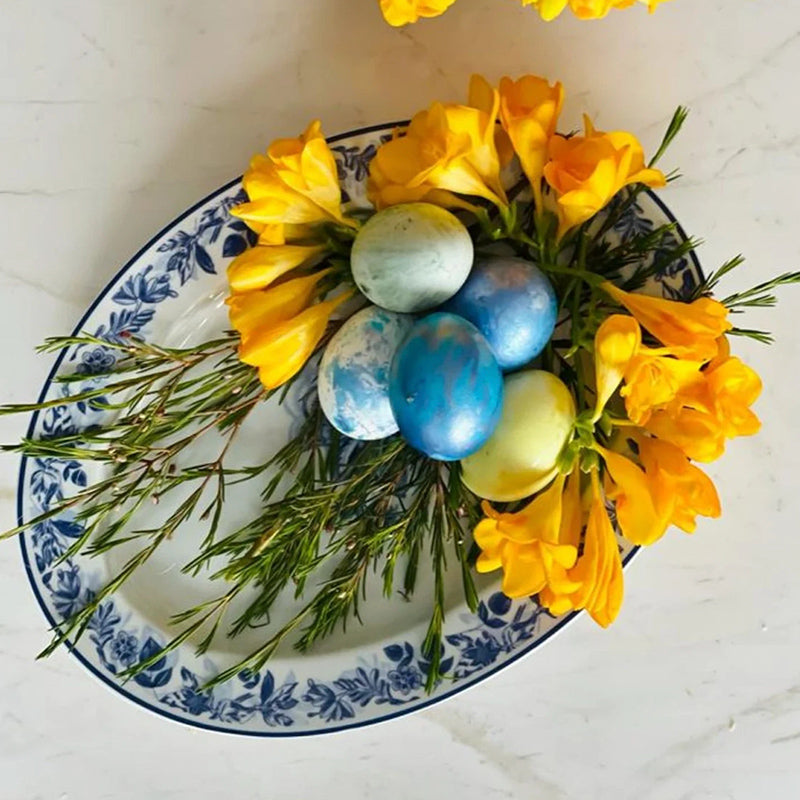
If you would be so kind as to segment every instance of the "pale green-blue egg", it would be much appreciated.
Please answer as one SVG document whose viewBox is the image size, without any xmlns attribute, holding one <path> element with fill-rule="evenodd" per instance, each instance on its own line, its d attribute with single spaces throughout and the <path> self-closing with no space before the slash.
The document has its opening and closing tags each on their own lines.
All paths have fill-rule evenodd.
<svg viewBox="0 0 800 800">
<path fill-rule="evenodd" d="M 473 243 L 465 226 L 448 210 L 426 203 L 411 203 L 390 207 L 375 214 L 360 230 L 353 245 L 351 263 L 353 277 L 358 287 L 370 301 L 388 310 L 407 313 L 424 311 L 438 306 L 456 294 L 468 277 L 474 258 Z"/>
<path fill-rule="evenodd" d="M 506 377 L 504 384 L 504 401 L 501 419 L 493 434 L 479 451 L 462 460 L 462 480 L 469 489 L 482 498 L 496 502 L 509 502 L 523 499 L 544 488 L 555 476 L 557 459 L 571 435 L 575 419 L 575 402 L 569 389 L 557 376 L 545 371 L 535 370 L 517 373 Z"/>
<path fill-rule="evenodd" d="M 325 350 L 318 372 L 318 395 L 323 412 L 334 427 L 350 438 L 361 440 L 377 440 L 394 434 L 399 430 L 389 401 L 389 376 L 392 360 L 399 345 L 413 325 L 414 319 L 410 316 L 390 312 L 371 305 L 352 316 L 333 337 Z"/>
</svg>

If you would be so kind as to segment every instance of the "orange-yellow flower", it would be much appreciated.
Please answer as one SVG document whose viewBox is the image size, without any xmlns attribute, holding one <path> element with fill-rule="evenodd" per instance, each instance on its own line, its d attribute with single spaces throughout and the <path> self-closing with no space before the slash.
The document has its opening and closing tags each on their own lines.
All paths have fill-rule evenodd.
<svg viewBox="0 0 800 800">
<path fill-rule="evenodd" d="M 677 411 L 655 410 L 645 425 L 646 429 L 660 439 L 670 442 L 677 446 L 692 460 L 704 463 L 715 461 L 725 452 L 725 437 L 720 422 L 712 415 L 683 405 Z"/>
<path fill-rule="evenodd" d="M 697 515 L 713 518 L 721 516 L 720 500 L 713 482 L 702 470 L 692 464 L 680 448 L 668 442 L 647 436 L 637 435 L 635 439 L 639 453 L 639 458 L 650 483 L 654 506 L 659 514 L 667 516 L 671 524 L 688 533 L 695 532 Z"/>
<path fill-rule="evenodd" d="M 718 301 L 704 297 L 688 303 L 626 292 L 606 281 L 602 286 L 606 293 L 631 313 L 645 329 L 675 354 L 691 359 L 707 361 L 715 357 L 719 349 L 718 339 L 732 327 L 726 307 Z"/>
<path fill-rule="evenodd" d="M 255 291 L 232 295 L 225 301 L 229 307 L 229 317 L 232 328 L 240 334 L 244 354 L 250 353 L 248 342 L 251 334 L 284 321 L 294 316 L 309 305 L 313 298 L 318 284 L 328 271 L 322 271 L 317 273 L 288 281 L 264 291 Z M 253 363 L 245 357 L 241 358 L 247 363 Z"/>
<path fill-rule="evenodd" d="M 622 315 L 611 315 L 602 323 L 595 337 L 595 364 L 597 387 L 597 399 L 594 420 L 598 420 L 606 404 L 623 380 L 625 384 L 620 392 L 625 401 L 628 418 L 639 426 L 648 421 L 654 409 L 670 406 L 677 408 L 680 403 L 676 400 L 682 392 L 704 385 L 703 362 L 675 358 L 668 348 L 654 349 L 645 347 L 641 341 L 641 328 L 634 317 Z"/>
<path fill-rule="evenodd" d="M 274 245 L 272 246 L 259 246 L 248 249 L 234 259 L 227 269 L 228 282 L 234 293 L 248 292 L 265 288 L 286 273 L 300 266 L 311 262 L 327 250 L 324 245 L 303 246 L 299 245 Z"/>
<path fill-rule="evenodd" d="M 568 5 L 576 16 L 582 19 L 595 19 L 604 18 L 613 8 L 626 8 L 638 3 L 646 4 L 652 13 L 658 5 L 667 0 L 522 0 L 522 5 L 532 5 L 540 14 L 547 21 L 557 18 Z"/>
<path fill-rule="evenodd" d="M 557 195 L 560 235 L 586 221 L 607 205 L 614 196 L 626 185 L 640 183 L 653 187 L 665 186 L 666 180 L 661 171 L 646 167 L 642 147 L 632 134 L 620 131 L 607 133 L 596 131 L 588 117 L 584 117 L 585 135 L 568 138 L 558 135 L 551 137 L 549 145 L 549 161 L 544 168 L 544 177 Z"/>
<path fill-rule="evenodd" d="M 729 357 L 716 364 L 711 364 L 705 373 L 708 387 L 712 399 L 715 416 L 720 423 L 724 434 L 727 438 L 752 435 L 760 431 L 761 423 L 750 407 L 760 396 L 762 389 L 762 381 L 756 372 L 735 357 Z"/>
<path fill-rule="evenodd" d="M 548 587 L 539 594 L 539 602 L 554 614 L 559 615 L 572 610 L 586 609 L 592 618 L 603 627 L 608 627 L 616 618 L 621 607 L 624 591 L 622 564 L 616 537 L 607 512 L 604 498 L 596 472 L 592 472 L 592 498 L 585 533 L 583 551 L 575 566 L 568 571 L 568 578 L 578 584 L 578 588 L 571 592 L 560 592 Z M 573 488 L 568 485 L 567 494 L 572 494 L 572 505 L 580 508 L 579 477 L 577 471 L 570 479 Z"/>
<path fill-rule="evenodd" d="M 388 23 L 397 27 L 416 22 L 421 18 L 441 16 L 456 0 L 379 0 L 382 13 Z"/>
<path fill-rule="evenodd" d="M 239 359 L 243 362 L 259 368 L 260 379 L 266 388 L 274 389 L 286 382 L 298 372 L 310 357 L 324 334 L 331 314 L 338 305 L 350 297 L 352 293 L 346 293 L 332 300 L 312 304 L 319 291 L 318 284 L 331 270 L 323 270 L 313 274 L 289 280 L 265 290 L 250 291 L 230 296 L 227 300 L 231 325 L 240 335 Z"/>
<path fill-rule="evenodd" d="M 470 106 L 435 104 L 415 116 L 406 131 L 380 147 L 371 163 L 368 190 L 370 198 L 378 208 L 401 203 L 423 200 L 453 205 L 451 193 L 482 197 L 500 206 L 508 205 L 500 177 L 501 162 L 496 143 L 496 123 L 499 106 L 499 95 L 494 89 L 491 112 Z"/>
<path fill-rule="evenodd" d="M 353 227 L 356 223 L 344 216 L 341 206 L 341 193 L 335 159 L 322 133 L 319 121 L 314 121 L 300 137 L 277 140 L 270 145 L 266 155 L 255 155 L 243 179 L 243 187 L 250 201 L 231 210 L 232 214 L 241 218 L 266 239 L 265 243 L 283 243 L 286 239 L 284 226 L 306 226 L 328 221 L 333 221 Z"/>
<path fill-rule="evenodd" d="M 629 364 L 641 347 L 641 328 L 634 318 L 623 315 L 611 315 L 602 323 L 595 336 L 596 403 L 594 418 L 595 422 L 599 419 L 606 405 L 623 380 Z"/>
<path fill-rule="evenodd" d="M 625 455 L 602 448 L 597 448 L 605 463 L 608 475 L 606 494 L 616 505 L 617 521 L 624 536 L 633 543 L 639 545 L 650 545 L 662 537 L 671 524 L 687 532 L 696 530 L 696 516 L 719 517 L 721 512 L 719 499 L 713 483 L 704 472 L 692 464 L 679 447 L 666 441 L 646 436 L 638 432 L 633 435 L 641 467 Z"/>
<path fill-rule="evenodd" d="M 503 592 L 510 597 L 524 597 L 536 594 L 547 587 L 558 593 L 572 592 L 579 587 L 567 577 L 567 569 L 575 564 L 578 552 L 576 544 L 562 544 L 559 540 L 562 517 L 562 499 L 565 477 L 560 476 L 520 512 L 500 514 L 487 503 L 482 504 L 486 517 L 475 528 L 474 537 L 482 552 L 476 566 L 479 572 L 489 572 L 503 568 Z"/>
<path fill-rule="evenodd" d="M 598 451 L 604 460 L 609 479 L 606 483 L 606 495 L 615 502 L 617 519 L 622 534 L 635 545 L 650 545 L 664 535 L 670 520 L 665 508 L 657 508 L 653 498 L 651 485 L 645 472 L 631 460 L 620 454 L 607 449 L 598 447 Z"/>
<path fill-rule="evenodd" d="M 247 338 L 243 340 L 240 349 L 240 360 L 259 368 L 259 378 L 266 389 L 274 389 L 284 384 L 299 372 L 313 354 L 325 332 L 331 315 L 340 304 L 349 298 L 352 294 L 345 294 L 336 298 L 311 305 L 295 315 L 275 323 L 271 321 L 251 328 Z"/>
<path fill-rule="evenodd" d="M 527 75 L 515 81 L 507 77 L 502 78 L 499 88 L 500 100 L 500 119 L 520 160 L 523 169 L 533 189 L 537 208 L 541 208 L 541 183 L 547 158 L 549 140 L 554 134 L 563 103 L 564 93 L 562 84 L 557 82 L 551 86 L 544 78 Z"/>
<path fill-rule="evenodd" d="M 762 389 L 762 383 L 757 373 L 738 359 L 729 355 L 727 341 L 723 336 L 721 343 L 722 354 L 710 363 L 701 373 L 703 379 L 700 384 L 695 383 L 678 392 L 673 403 L 662 410 L 655 410 L 646 423 L 647 429 L 659 437 L 678 445 L 687 456 L 697 461 L 710 462 L 720 457 L 724 453 L 726 439 L 756 434 L 760 429 L 760 421 L 750 407 L 758 398 Z"/>
<path fill-rule="evenodd" d="M 682 393 L 704 384 L 705 378 L 701 370 L 703 362 L 672 357 L 669 353 L 641 346 L 629 363 L 625 372 L 625 384 L 620 393 L 625 400 L 626 410 L 629 419 L 637 425 L 644 425 L 650 418 L 654 409 L 680 406 Z"/>
</svg>

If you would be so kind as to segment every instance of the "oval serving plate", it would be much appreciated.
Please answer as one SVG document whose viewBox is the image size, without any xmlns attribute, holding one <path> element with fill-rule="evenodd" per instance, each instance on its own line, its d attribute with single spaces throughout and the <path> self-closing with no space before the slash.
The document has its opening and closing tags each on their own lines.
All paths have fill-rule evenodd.
<svg viewBox="0 0 800 800">
<path fill-rule="evenodd" d="M 498 582 L 480 577 L 481 606 L 474 615 L 459 600 L 459 575 L 449 572 L 443 667 L 449 676 L 427 696 L 424 690 L 426 664 L 421 652 L 430 606 L 429 587 L 422 585 L 409 603 L 397 596 L 388 601 L 373 591 L 362 624 L 352 623 L 306 656 L 282 649 L 260 674 L 241 676 L 205 692 L 203 682 L 237 661 L 264 638 L 264 631 L 254 630 L 234 640 L 224 639 L 200 659 L 189 642 L 132 680 L 124 683 L 116 676 L 138 660 L 153 654 L 171 637 L 169 618 L 173 613 L 219 595 L 219 587 L 204 578 L 191 578 L 179 572 L 197 543 L 189 530 L 170 541 L 112 598 L 101 605 L 84 637 L 68 647 L 82 664 L 111 688 L 147 709 L 181 723 L 223 732 L 257 736 L 311 735 L 367 725 L 418 710 L 478 683 L 536 648 L 576 616 L 552 617 L 532 600 L 510 601 L 498 591 Z M 213 336 L 224 329 L 225 268 L 232 258 L 252 243 L 246 228 L 227 211 L 244 198 L 238 178 L 194 206 L 161 232 L 120 271 L 89 308 L 75 330 L 113 339 L 132 335 L 177 347 Z M 80 607 L 124 560 L 124 552 L 101 558 L 80 557 L 55 565 L 81 528 L 68 514 L 37 525 L 21 536 L 22 555 L 34 592 L 51 625 Z M 18 493 L 18 519 L 22 525 L 96 478 L 82 463 L 50 458 L 22 460 Z M 282 405 L 265 404 L 236 458 L 254 464 L 282 445 L 315 388 L 310 369 Z M 331 138 L 345 192 L 359 205 L 366 205 L 365 188 L 369 161 L 394 125 L 382 125 Z M 101 380 L 92 375 L 107 366 L 108 352 L 99 347 L 61 352 L 42 391 L 41 400 L 63 396 L 66 385 L 52 382 L 55 375 L 79 371 L 89 384 Z M 99 414 L 86 405 L 65 403 L 33 416 L 28 436 L 39 438 L 97 423 Z M 648 191 L 615 228 L 614 235 L 622 238 L 675 220 L 666 207 Z M 690 293 L 702 275 L 694 254 L 665 274 L 656 277 L 647 292 L 674 298 Z M 245 520 L 259 506 L 257 481 L 244 487 L 229 505 L 235 512 L 229 524 Z M 636 551 L 627 545 L 622 555 L 627 565 Z"/>
</svg>

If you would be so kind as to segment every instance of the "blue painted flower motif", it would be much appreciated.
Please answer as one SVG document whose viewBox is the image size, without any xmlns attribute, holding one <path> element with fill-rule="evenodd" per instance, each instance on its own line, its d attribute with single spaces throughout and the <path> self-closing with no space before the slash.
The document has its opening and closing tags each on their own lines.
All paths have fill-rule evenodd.
<svg viewBox="0 0 800 800">
<path fill-rule="evenodd" d="M 473 640 L 472 644 L 463 650 L 463 657 L 474 666 L 484 667 L 494 663 L 498 655 L 501 651 L 501 647 L 495 638 L 490 634 L 484 631 L 480 636 Z"/>
<path fill-rule="evenodd" d="M 137 659 L 139 644 L 137 637 L 130 633 L 123 631 L 119 631 L 113 640 L 110 645 L 110 651 L 113 657 L 119 662 L 126 667 L 131 666 Z"/>
<path fill-rule="evenodd" d="M 52 599 L 57 611 L 62 618 L 70 616 L 80 610 L 89 599 L 83 591 L 79 571 L 77 565 L 66 564 L 64 568 L 57 570 L 55 586 L 52 592 Z"/>
<path fill-rule="evenodd" d="M 267 671 L 261 686 L 259 710 L 263 720 L 269 727 L 281 726 L 288 727 L 294 724 L 292 717 L 286 713 L 297 706 L 299 701 L 292 696 L 297 686 L 296 682 L 287 682 L 276 691 L 274 678 L 271 672 Z"/>
<path fill-rule="evenodd" d="M 96 375 L 109 372 L 116 362 L 116 359 L 112 351 L 105 347 L 99 346 L 90 350 L 84 349 L 81 354 L 81 362 L 76 369 L 76 373 L 88 375 Z"/>
<path fill-rule="evenodd" d="M 166 656 L 162 656 L 144 670 L 135 675 L 133 680 L 141 686 L 148 688 L 156 688 L 166 685 L 172 677 L 172 668 L 168 666 Z M 136 661 L 140 663 L 156 656 L 162 651 L 162 646 L 152 637 L 148 637 L 140 649 Z"/>
<path fill-rule="evenodd" d="M 113 300 L 121 305 L 154 304 L 162 302 L 168 298 L 175 298 L 179 294 L 170 286 L 170 276 L 166 274 L 153 274 L 154 267 L 150 264 L 141 272 L 125 281 L 122 286 L 113 296 Z"/>
<path fill-rule="evenodd" d="M 198 716 L 208 711 L 212 708 L 212 694 L 208 691 L 201 691 L 199 688 L 199 682 L 196 676 L 187 669 L 183 668 L 181 671 L 181 675 L 183 682 L 183 687 L 176 693 L 180 699 L 182 708 L 194 716 Z"/>
<path fill-rule="evenodd" d="M 395 669 L 389 671 L 387 676 L 392 689 L 406 695 L 411 692 L 422 688 L 423 684 L 422 674 L 415 668 L 408 666 L 399 666 Z"/>
<path fill-rule="evenodd" d="M 333 689 L 326 685 L 309 678 L 307 692 L 302 696 L 302 700 L 312 706 L 313 710 L 308 712 L 309 717 L 319 717 L 328 722 L 335 722 L 354 717 L 355 713 L 351 705 L 346 701 L 342 695 L 338 695 Z"/>
</svg>

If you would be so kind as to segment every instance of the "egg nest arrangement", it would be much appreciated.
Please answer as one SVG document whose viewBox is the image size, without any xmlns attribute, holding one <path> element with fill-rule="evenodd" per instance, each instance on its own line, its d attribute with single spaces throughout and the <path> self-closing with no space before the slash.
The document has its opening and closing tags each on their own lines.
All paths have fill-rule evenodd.
<svg viewBox="0 0 800 800">
<path fill-rule="evenodd" d="M 729 438 L 756 433 L 760 423 L 750 408 L 762 388 L 757 374 L 730 351 L 734 335 L 769 341 L 768 333 L 734 326 L 734 313 L 773 304 L 772 287 L 799 279 L 794 272 L 718 300 L 711 296 L 722 278 L 742 262 L 737 258 L 705 278 L 698 272 L 664 298 L 660 278 L 685 271 L 695 245 L 673 224 L 636 223 L 643 194 L 668 182 L 656 165 L 686 118 L 679 108 L 650 162 L 632 133 L 597 131 L 587 118 L 584 133 L 557 133 L 564 89 L 536 76 L 491 84 L 473 77 L 467 105 L 436 103 L 362 155 L 371 207 L 354 205 L 343 193 L 333 152 L 315 122 L 298 138 L 278 140 L 253 160 L 242 181 L 247 200 L 230 210 L 259 240 L 228 266 L 230 333 L 194 348 L 171 349 L 134 338 L 71 337 L 49 341 L 47 349 L 98 343 L 113 354 L 103 389 L 70 395 L 69 402 L 100 403 L 117 413 L 101 427 L 15 446 L 28 456 L 54 455 L 103 462 L 112 474 L 25 525 L 76 508 L 82 532 L 63 556 L 105 553 L 121 543 L 143 542 L 121 573 L 60 624 L 50 648 L 83 635 L 100 604 L 183 525 L 208 525 L 208 533 L 186 573 L 209 571 L 220 584 L 220 597 L 177 616 L 175 638 L 124 673 L 134 676 L 192 637 L 202 654 L 218 636 L 263 626 L 264 644 L 213 681 L 260 669 L 285 640 L 303 652 L 360 613 L 370 575 L 378 574 L 386 596 L 413 603 L 418 574 L 433 575 L 428 633 L 424 643 L 429 689 L 448 676 L 441 671 L 446 569 L 457 569 L 467 607 L 478 607 L 475 572 L 495 573 L 506 596 L 532 597 L 553 616 L 584 609 L 604 628 L 616 619 L 624 597 L 620 537 L 637 546 L 654 544 L 673 526 L 691 533 L 698 517 L 720 515 L 718 491 L 698 464 L 719 458 Z M 317 387 L 301 426 L 283 448 L 252 467 L 227 467 L 228 447 L 259 403 L 282 401 L 295 380 L 310 377 Z M 263 500 L 259 516 L 232 531 L 220 530 L 226 483 L 252 480 Z M 133 510 L 147 499 L 162 502 L 178 487 L 196 487 L 160 528 L 131 531 Z M 181 451 L 211 430 L 225 442 L 217 460 L 186 468 Z M 302 606 L 285 624 L 270 624 L 270 610 L 288 587 Z M 252 592 L 244 609 L 227 619 L 233 597 Z M 42 404 L 4 410 L 42 409 Z"/>
</svg>

